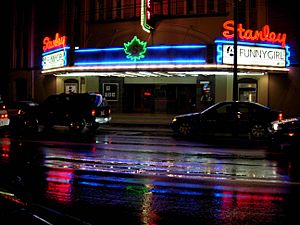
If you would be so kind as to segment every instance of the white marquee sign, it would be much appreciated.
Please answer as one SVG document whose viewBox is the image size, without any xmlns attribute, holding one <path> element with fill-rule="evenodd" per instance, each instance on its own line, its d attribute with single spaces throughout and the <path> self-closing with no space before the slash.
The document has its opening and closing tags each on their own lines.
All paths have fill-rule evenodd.
<svg viewBox="0 0 300 225">
<path fill-rule="evenodd" d="M 42 58 L 42 69 L 48 69 L 62 67 L 66 65 L 66 51 L 64 50 L 62 50 L 57 52 L 45 55 Z"/>
<path fill-rule="evenodd" d="M 286 49 L 284 48 L 275 48 L 251 46 L 239 45 L 237 47 L 237 64 L 240 65 L 249 65 L 264 66 L 285 67 L 286 65 Z M 223 55 L 223 63 L 226 64 L 233 64 L 234 62 L 234 45 L 230 45 L 224 44 L 222 53 Z"/>
</svg>

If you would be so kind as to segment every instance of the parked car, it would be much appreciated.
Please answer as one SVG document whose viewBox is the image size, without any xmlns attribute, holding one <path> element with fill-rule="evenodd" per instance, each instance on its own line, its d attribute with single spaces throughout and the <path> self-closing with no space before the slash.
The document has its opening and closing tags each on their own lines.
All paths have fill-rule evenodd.
<svg viewBox="0 0 300 225">
<path fill-rule="evenodd" d="M 245 136 L 252 139 L 261 139 L 268 136 L 268 128 L 271 124 L 271 121 L 277 120 L 281 120 L 283 116 L 282 112 L 273 110 L 271 108 L 261 104 L 252 102 L 234 101 L 223 101 L 215 104 L 200 112 L 178 115 L 174 117 L 171 123 L 171 127 L 175 133 L 184 136 L 238 136 Z"/>
<path fill-rule="evenodd" d="M 10 121 L 6 107 L 6 106 L 3 101 L 1 97 L 1 94 L 0 96 L 0 128 L 7 127 L 9 125 Z"/>
<path fill-rule="evenodd" d="M 38 127 L 37 112 L 39 104 L 36 102 L 28 100 L 23 100 L 19 101 L 16 101 L 9 103 L 7 108 L 10 119 L 10 122 L 9 127 L 15 131 L 36 131 Z"/>
<path fill-rule="evenodd" d="M 18 118 L 19 129 L 21 128 L 20 121 L 23 122 L 24 129 L 33 128 L 33 126 L 36 122 L 38 128 L 42 127 L 48 129 L 56 125 L 68 127 L 71 131 L 81 131 L 85 128 L 95 131 L 101 124 L 108 123 L 111 121 L 111 110 L 109 105 L 103 105 L 102 96 L 97 93 L 92 92 L 90 93 L 80 93 L 64 94 L 66 93 L 51 95 L 38 105 L 32 105 L 26 110 L 20 110 Z"/>
<path fill-rule="evenodd" d="M 271 123 L 272 125 L 269 130 L 271 135 L 270 137 L 271 145 L 272 148 L 283 149 L 298 147 L 300 146 L 300 117 L 291 117 L 293 118 L 289 118 L 282 120 L 278 120 L 274 121 Z"/>
</svg>

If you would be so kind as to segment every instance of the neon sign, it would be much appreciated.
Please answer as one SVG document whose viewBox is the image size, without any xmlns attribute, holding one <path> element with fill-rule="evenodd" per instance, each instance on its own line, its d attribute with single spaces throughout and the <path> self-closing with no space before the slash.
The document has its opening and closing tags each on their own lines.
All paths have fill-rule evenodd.
<svg viewBox="0 0 300 225">
<path fill-rule="evenodd" d="M 152 5 L 151 0 L 141 0 L 141 25 L 144 31 L 148 32 L 149 33 L 152 31 L 150 30 L 154 28 L 148 24 L 152 16 L 151 9 L 152 11 Z"/>
<path fill-rule="evenodd" d="M 241 65 L 257 65 L 264 66 L 285 67 L 286 65 L 286 52 L 284 48 L 271 48 L 255 46 L 239 45 L 237 46 L 238 58 L 238 64 Z M 223 47 L 223 63 L 226 64 L 233 64 L 234 61 L 233 56 L 234 55 L 233 50 L 234 46 L 232 45 L 228 45 L 224 44 Z"/>
<path fill-rule="evenodd" d="M 66 36 L 60 36 L 59 33 L 56 33 L 54 41 L 53 39 L 52 41 L 50 37 L 45 37 L 43 40 L 43 51 L 45 52 L 49 50 L 52 50 L 58 48 L 62 48 L 66 47 Z"/>
<path fill-rule="evenodd" d="M 145 55 L 147 48 L 147 43 L 138 39 L 135 35 L 134 37 L 130 42 L 126 43 L 124 43 L 124 50 L 127 55 L 126 57 L 134 61 L 139 60 L 145 57 Z"/>
<path fill-rule="evenodd" d="M 55 68 L 62 67 L 66 65 L 67 61 L 67 53 L 65 49 L 59 49 L 59 50 L 51 52 L 44 53 L 42 59 L 42 68 L 43 70 Z"/>
<path fill-rule="evenodd" d="M 290 52 L 288 44 L 283 49 L 280 44 L 276 44 L 256 43 L 250 42 L 238 41 L 237 43 L 238 65 L 263 66 L 273 67 L 272 69 L 280 67 L 282 68 L 290 66 Z M 229 40 L 214 40 L 217 45 L 217 54 L 216 59 L 218 64 L 233 64 L 234 58 L 233 60 L 234 52 L 234 42 Z"/>
<path fill-rule="evenodd" d="M 237 30 L 238 38 L 241 40 L 252 41 L 256 41 L 269 42 L 273 44 L 281 44 L 281 47 L 284 48 L 286 44 L 286 33 L 276 33 L 272 31 L 270 31 L 270 29 L 269 25 L 265 25 L 261 30 L 258 30 L 244 29 L 242 24 L 237 24 Z M 225 22 L 224 21 L 223 28 L 226 30 L 221 34 L 227 39 L 232 39 L 234 36 L 234 22 L 233 20 L 229 20 Z"/>
</svg>

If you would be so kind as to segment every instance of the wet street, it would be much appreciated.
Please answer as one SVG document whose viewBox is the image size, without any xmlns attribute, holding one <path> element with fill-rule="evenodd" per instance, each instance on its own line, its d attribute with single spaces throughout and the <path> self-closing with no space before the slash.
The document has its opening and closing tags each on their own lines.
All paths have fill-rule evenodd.
<svg viewBox="0 0 300 225">
<path fill-rule="evenodd" d="M 188 140 L 176 138 L 169 129 L 161 127 L 148 127 L 104 126 L 95 134 L 71 134 L 62 128 L 36 135 L 12 135 L 7 131 L 1 131 L 0 146 L 0 174 L 1 180 L 0 187 L 13 192 L 27 201 L 42 206 L 46 209 L 62 213 L 87 224 L 177 225 L 208 224 L 297 224 L 297 206 L 300 199 L 300 155 L 268 148 L 265 143 L 231 140 L 218 140 L 210 141 Z M 67 224 L 56 221 L 52 224 Z"/>
</svg>

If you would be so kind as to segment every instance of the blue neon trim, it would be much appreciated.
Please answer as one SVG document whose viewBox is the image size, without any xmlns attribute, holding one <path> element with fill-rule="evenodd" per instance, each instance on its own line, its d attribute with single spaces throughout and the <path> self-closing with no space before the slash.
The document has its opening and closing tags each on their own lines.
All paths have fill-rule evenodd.
<svg viewBox="0 0 300 225">
<path fill-rule="evenodd" d="M 42 53 L 42 57 L 43 56 L 57 52 L 64 50 L 65 52 L 65 50 L 71 48 L 68 46 L 64 47 L 66 48 L 62 48 L 54 49 L 54 50 Z"/>
<path fill-rule="evenodd" d="M 217 46 L 217 53 L 216 60 L 218 64 L 222 64 L 223 52 L 223 45 L 219 44 Z"/>
<path fill-rule="evenodd" d="M 185 63 L 200 63 L 202 64 L 206 63 L 206 60 L 200 59 L 186 60 L 168 60 L 150 61 L 112 61 L 106 62 L 108 61 L 96 62 L 77 62 L 73 64 L 76 65 L 81 65 L 79 66 L 88 65 L 103 65 L 108 64 L 106 65 L 121 64 L 164 64 L 171 63 L 169 64 L 176 63 L 174 64 Z"/>
<path fill-rule="evenodd" d="M 197 49 L 201 48 L 205 48 L 208 46 L 204 45 L 183 45 L 173 46 L 167 45 L 169 46 L 150 46 L 146 48 L 151 49 L 184 49 L 199 48 Z"/>
<path fill-rule="evenodd" d="M 245 45 L 256 46 L 271 47 L 277 47 L 282 48 L 281 45 L 275 44 L 259 43 L 250 42 L 238 41 L 237 44 L 240 45 Z M 234 41 L 228 40 L 221 40 L 223 39 L 219 40 L 220 39 L 216 40 L 215 39 L 215 43 L 228 44 L 234 44 Z"/>
<path fill-rule="evenodd" d="M 205 48 L 208 46 L 204 45 L 173 45 L 175 46 L 169 45 L 165 45 L 167 46 L 150 46 L 146 48 L 149 49 L 196 49 Z M 78 49 L 73 52 L 92 52 L 109 51 L 122 51 L 125 49 L 120 47 L 116 47 L 114 48 L 101 48 L 83 49 Z"/>
<path fill-rule="evenodd" d="M 290 49 L 289 51 L 290 47 L 289 46 L 285 46 L 286 50 L 286 67 L 290 66 L 290 59 L 289 59 L 291 54 L 290 53 Z"/>
<path fill-rule="evenodd" d="M 108 51 L 118 51 L 122 50 L 123 52 L 124 48 L 117 47 L 115 48 L 109 48 L 99 49 L 95 48 L 89 49 L 78 49 L 73 52 L 93 52 Z"/>
</svg>

